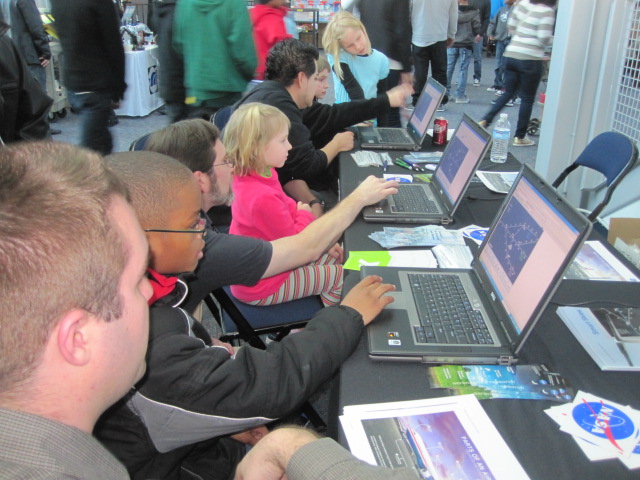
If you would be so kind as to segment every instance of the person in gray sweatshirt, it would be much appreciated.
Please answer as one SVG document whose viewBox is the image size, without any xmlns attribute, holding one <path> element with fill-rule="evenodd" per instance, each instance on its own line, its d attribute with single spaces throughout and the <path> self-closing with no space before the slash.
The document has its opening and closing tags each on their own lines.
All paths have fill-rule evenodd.
<svg viewBox="0 0 640 480">
<path fill-rule="evenodd" d="M 491 20 L 487 32 L 490 40 L 495 40 L 496 44 L 496 65 L 494 82 L 492 86 L 486 90 L 503 93 L 504 88 L 504 76 L 506 61 L 504 54 L 507 45 L 509 44 L 511 37 L 507 27 L 507 22 L 515 0 L 506 0 L 504 5 Z"/>
</svg>

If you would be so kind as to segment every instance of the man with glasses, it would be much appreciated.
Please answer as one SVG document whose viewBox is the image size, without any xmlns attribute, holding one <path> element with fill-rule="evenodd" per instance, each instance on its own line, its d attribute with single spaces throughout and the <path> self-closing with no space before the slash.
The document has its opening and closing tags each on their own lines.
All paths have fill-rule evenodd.
<svg viewBox="0 0 640 480">
<path fill-rule="evenodd" d="M 195 271 L 195 278 L 189 280 L 189 294 L 182 307 L 191 313 L 207 294 L 219 287 L 230 285 L 252 285 L 261 279 L 311 263 L 332 246 L 365 206 L 375 203 L 396 192 L 397 182 L 387 182 L 372 177 L 363 182 L 356 190 L 328 212 L 313 222 L 299 234 L 268 242 L 259 239 L 218 233 L 209 225 L 205 243 L 204 256 Z M 226 152 L 216 127 L 203 120 L 195 119 L 178 122 L 151 134 L 145 145 L 146 150 L 162 153 L 178 160 L 189 168 L 197 180 L 202 197 L 202 208 L 205 212 L 215 205 L 230 205 L 232 198 L 233 166 L 225 160 Z M 312 209 L 323 208 L 320 204 L 314 203 Z"/>
</svg>

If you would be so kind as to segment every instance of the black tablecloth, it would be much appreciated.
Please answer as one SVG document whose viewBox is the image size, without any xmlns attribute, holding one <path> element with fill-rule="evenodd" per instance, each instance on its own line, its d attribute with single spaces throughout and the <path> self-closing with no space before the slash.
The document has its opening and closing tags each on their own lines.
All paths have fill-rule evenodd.
<svg viewBox="0 0 640 480">
<path fill-rule="evenodd" d="M 640 479 L 640 471 L 630 471 L 618 460 L 592 462 L 587 459 L 570 435 L 559 431 L 558 425 L 543 412 L 557 402 L 514 399 L 493 399 L 480 402 L 530 477 L 535 480 L 566 479 Z M 555 313 L 556 303 L 551 303 L 527 340 L 520 357 L 522 364 L 544 363 L 552 370 L 565 376 L 576 390 L 582 390 L 634 408 L 640 408 L 640 377 L 638 373 L 602 372 Z M 345 405 L 410 400 L 440 396 L 439 390 L 430 389 L 424 364 L 371 361 L 368 356 L 365 335 L 354 353 L 341 368 L 338 386 L 333 393 L 330 433 L 346 446 L 345 439 L 337 425 L 337 418 Z M 467 192 L 467 196 L 454 216 L 455 222 L 448 228 L 459 228 L 471 224 L 489 227 L 505 195 L 493 194 L 481 184 L 473 183 Z M 554 299 L 565 302 L 569 299 L 576 303 L 615 296 L 615 284 L 564 281 Z M 380 246 L 368 238 L 368 233 L 382 229 L 382 224 L 367 224 L 360 218 L 344 233 L 345 250 L 379 250 Z M 340 181 L 342 195 L 348 194 L 368 174 L 382 175 L 381 168 L 358 168 L 348 154 L 341 154 Z M 511 155 L 506 165 L 496 165 L 485 159 L 480 168 L 496 170 L 518 170 L 519 164 Z M 359 272 L 348 272 L 345 278 L 345 293 L 359 280 Z M 630 295 L 640 298 L 638 287 L 626 287 L 617 292 L 618 297 L 624 298 Z M 394 166 L 390 173 L 400 173 L 401 169 Z"/>
</svg>

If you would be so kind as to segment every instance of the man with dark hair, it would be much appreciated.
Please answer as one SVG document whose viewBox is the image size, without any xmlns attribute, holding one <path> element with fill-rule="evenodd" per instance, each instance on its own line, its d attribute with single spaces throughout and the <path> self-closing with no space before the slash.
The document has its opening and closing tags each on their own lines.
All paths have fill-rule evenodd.
<svg viewBox="0 0 640 480">
<path fill-rule="evenodd" d="M 63 478 L 124 480 L 129 478 L 126 471 L 91 434 L 98 417 L 132 387 L 144 374 L 149 329 L 147 300 L 152 296 L 151 286 L 145 275 L 148 256 L 148 246 L 135 214 L 127 202 L 125 188 L 104 165 L 99 155 L 69 145 L 51 142 L 26 142 L 0 149 L 0 287 L 3 293 L 0 299 L 0 463 L 1 478 Z"/>
<path fill-rule="evenodd" d="M 52 13 L 56 20 L 56 26 L 64 54 L 62 64 L 63 82 L 67 88 L 70 103 L 81 115 L 81 145 L 103 154 L 109 154 L 114 146 L 108 124 L 112 111 L 123 97 L 126 88 L 124 51 L 119 31 L 120 21 L 116 5 L 110 0 L 51 0 Z"/>
<path fill-rule="evenodd" d="M 385 114 L 390 108 L 404 105 L 405 97 L 412 93 L 409 84 L 396 87 L 376 98 L 331 105 L 315 102 L 318 51 L 314 46 L 296 39 L 286 39 L 274 45 L 267 56 L 265 76 L 266 80 L 245 95 L 233 108 L 248 102 L 262 102 L 279 108 L 289 119 L 291 123 L 288 140 L 292 146 L 285 165 L 277 170 L 281 182 L 289 194 L 299 201 L 307 201 L 285 186 L 292 180 L 304 180 L 312 190 L 337 193 L 337 177 L 332 163 L 339 153 L 353 149 L 353 133 L 341 131 L 356 123 Z"/>
<path fill-rule="evenodd" d="M 0 20 L 0 144 L 23 140 L 35 140 L 49 138 L 48 113 L 53 101 L 46 94 L 42 88 L 31 74 L 12 40 L 6 35 L 10 27 Z"/>
</svg>

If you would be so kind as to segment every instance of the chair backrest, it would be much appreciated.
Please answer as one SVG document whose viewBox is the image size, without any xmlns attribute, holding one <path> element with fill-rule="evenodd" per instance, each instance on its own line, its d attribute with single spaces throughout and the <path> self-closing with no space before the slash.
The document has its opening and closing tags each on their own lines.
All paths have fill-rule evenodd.
<svg viewBox="0 0 640 480">
<path fill-rule="evenodd" d="M 129 151 L 143 151 L 145 148 L 146 143 L 150 137 L 151 133 L 148 133 L 134 140 L 131 144 L 129 148 Z"/>
<path fill-rule="evenodd" d="M 221 132 L 227 124 L 232 112 L 232 106 L 225 106 L 213 114 L 210 119 L 210 122 L 214 124 Z"/>
<path fill-rule="evenodd" d="M 602 200 L 592 211 L 587 218 L 593 222 L 608 203 L 616 187 L 638 161 L 638 149 L 634 141 L 621 133 L 609 131 L 600 134 L 592 139 L 575 161 L 564 170 L 553 183 L 553 187 L 557 188 L 572 171 L 581 166 L 593 169 L 604 175 L 606 179 L 607 189 Z"/>
</svg>

